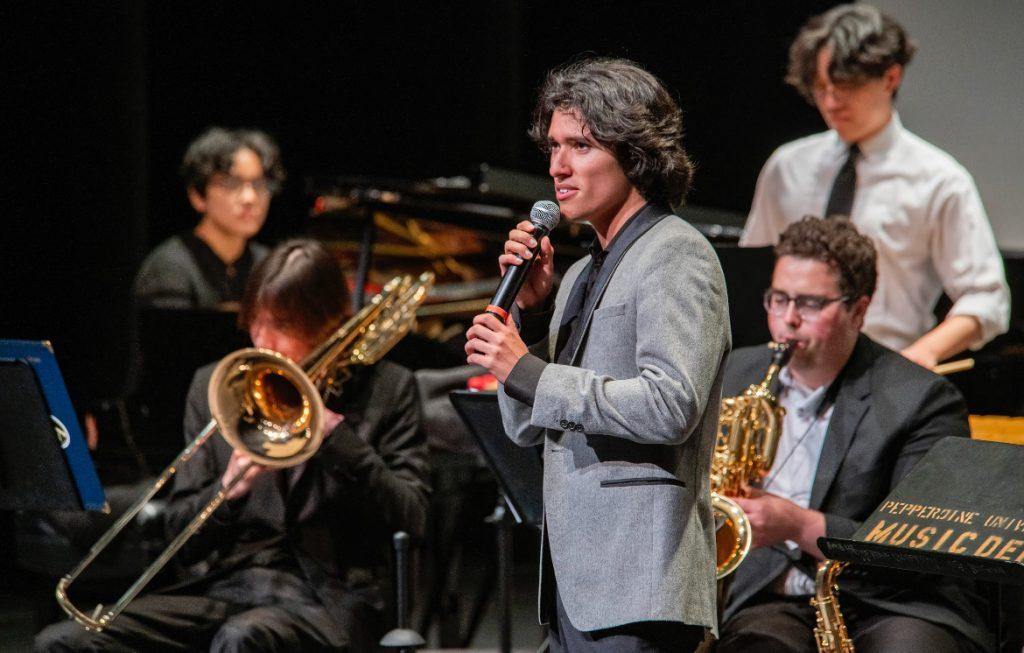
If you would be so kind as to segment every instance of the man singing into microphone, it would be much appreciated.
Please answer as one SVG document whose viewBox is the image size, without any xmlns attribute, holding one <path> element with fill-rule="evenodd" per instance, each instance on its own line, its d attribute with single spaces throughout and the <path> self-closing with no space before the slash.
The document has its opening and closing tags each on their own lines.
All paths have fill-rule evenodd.
<svg viewBox="0 0 1024 653">
<path fill-rule="evenodd" d="M 550 623 L 554 651 L 692 651 L 716 625 L 713 532 L 708 473 L 717 423 L 722 364 L 730 343 L 724 279 L 716 256 L 707 241 L 668 208 L 682 203 L 693 170 L 681 142 L 682 120 L 679 108 L 655 76 L 625 60 L 589 59 L 550 72 L 537 103 L 531 135 L 550 156 L 549 168 L 562 214 L 568 221 L 591 224 L 596 235 L 590 254 L 571 266 L 557 292 L 552 294 L 554 250 L 546 237 L 535 243 L 533 225 L 523 221 L 511 233 L 499 262 L 504 272 L 536 257 L 512 310 L 520 329 L 489 314 L 477 316 L 467 334 L 467 362 L 486 366 L 502 384 L 499 396 L 506 431 L 521 446 L 545 443 L 545 535 L 542 542 L 541 619 Z"/>
</svg>

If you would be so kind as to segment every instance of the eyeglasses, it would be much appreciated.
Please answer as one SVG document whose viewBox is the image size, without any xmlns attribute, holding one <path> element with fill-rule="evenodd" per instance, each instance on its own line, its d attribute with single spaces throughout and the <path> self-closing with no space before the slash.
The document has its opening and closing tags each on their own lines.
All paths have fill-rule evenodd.
<svg viewBox="0 0 1024 653">
<path fill-rule="evenodd" d="M 209 183 L 220 187 L 230 193 L 235 194 L 239 193 L 246 185 L 250 185 L 255 193 L 262 196 L 275 193 L 279 190 L 279 186 L 278 182 L 261 177 L 253 180 L 242 179 L 231 175 L 213 177 Z"/>
<path fill-rule="evenodd" d="M 812 89 L 812 94 L 815 100 L 819 102 L 823 100 L 830 94 L 836 102 L 845 102 L 858 90 L 859 85 L 852 82 L 831 82 L 826 84 L 815 83 Z"/>
<path fill-rule="evenodd" d="M 816 320 L 822 311 L 830 304 L 841 301 L 846 301 L 850 298 L 846 295 L 838 297 L 830 298 L 812 295 L 800 295 L 793 297 L 784 292 L 768 288 L 763 295 L 763 304 L 767 312 L 777 317 L 781 317 L 785 315 L 791 302 L 795 305 L 797 313 L 801 319 L 810 322 Z"/>
</svg>

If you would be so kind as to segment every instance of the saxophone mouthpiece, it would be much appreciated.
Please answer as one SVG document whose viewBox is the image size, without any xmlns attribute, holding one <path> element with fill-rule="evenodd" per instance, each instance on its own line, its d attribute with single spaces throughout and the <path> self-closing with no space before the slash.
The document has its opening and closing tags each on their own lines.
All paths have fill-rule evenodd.
<svg viewBox="0 0 1024 653">
<path fill-rule="evenodd" d="M 773 352 L 771 364 L 781 368 L 787 364 L 795 348 L 794 342 L 787 340 L 780 342 L 773 342 L 769 345 L 773 350 Z"/>
</svg>

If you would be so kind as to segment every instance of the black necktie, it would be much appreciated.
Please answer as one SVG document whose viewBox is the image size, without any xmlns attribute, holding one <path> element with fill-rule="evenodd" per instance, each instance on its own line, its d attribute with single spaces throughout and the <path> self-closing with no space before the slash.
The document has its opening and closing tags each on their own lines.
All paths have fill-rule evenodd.
<svg viewBox="0 0 1024 653">
<path fill-rule="evenodd" d="M 836 216 L 849 217 L 852 207 L 856 182 L 856 159 L 859 154 L 859 150 L 856 144 L 850 146 L 848 157 L 834 179 L 824 215 L 825 219 Z"/>
</svg>

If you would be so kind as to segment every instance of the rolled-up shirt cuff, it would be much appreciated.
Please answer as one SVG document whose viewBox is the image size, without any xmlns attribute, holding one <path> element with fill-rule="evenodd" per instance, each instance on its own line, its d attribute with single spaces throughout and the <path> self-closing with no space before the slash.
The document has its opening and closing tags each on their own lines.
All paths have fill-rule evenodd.
<svg viewBox="0 0 1024 653">
<path fill-rule="evenodd" d="M 979 339 L 969 345 L 972 350 L 976 350 L 997 336 L 1008 331 L 1010 318 L 1009 297 L 995 292 L 978 295 L 967 295 L 954 302 L 946 317 L 960 315 L 974 317 L 979 323 L 982 332 Z"/>
<path fill-rule="evenodd" d="M 529 406 L 533 406 L 537 388 L 544 370 L 547 364 L 544 360 L 532 354 L 527 353 L 518 361 L 509 374 L 504 383 L 504 388 L 507 395 Z"/>
</svg>

